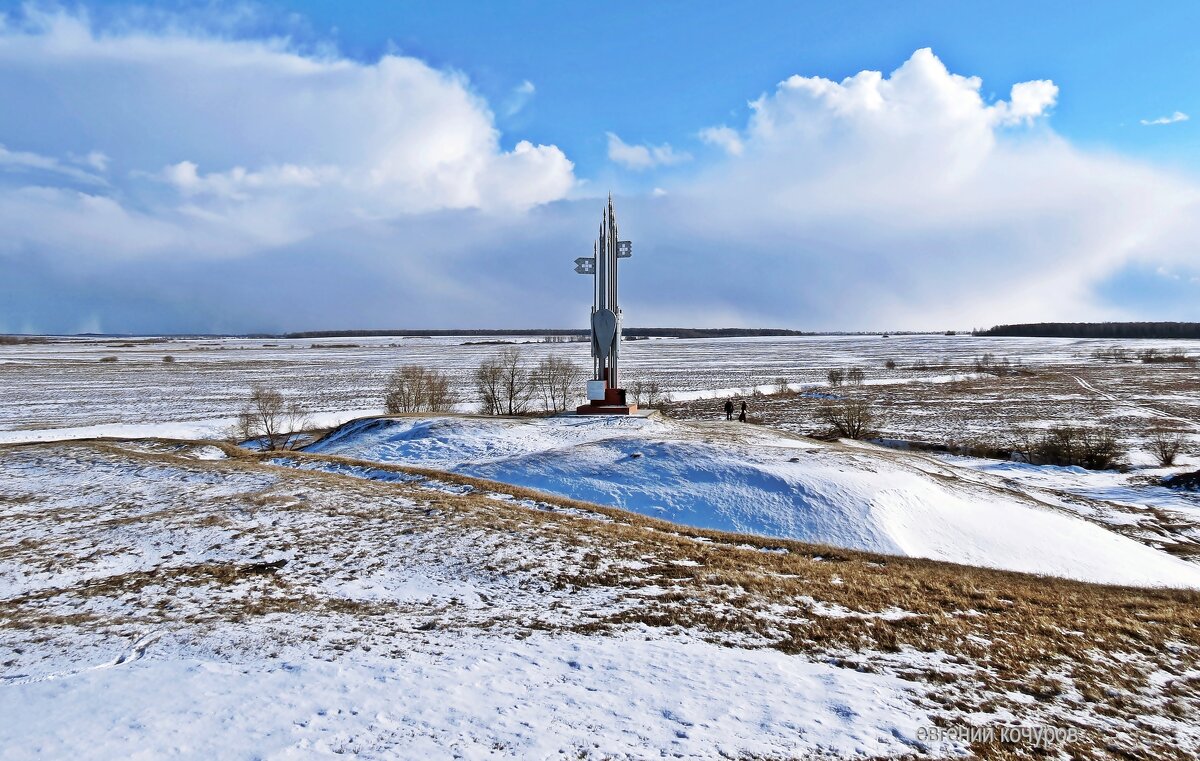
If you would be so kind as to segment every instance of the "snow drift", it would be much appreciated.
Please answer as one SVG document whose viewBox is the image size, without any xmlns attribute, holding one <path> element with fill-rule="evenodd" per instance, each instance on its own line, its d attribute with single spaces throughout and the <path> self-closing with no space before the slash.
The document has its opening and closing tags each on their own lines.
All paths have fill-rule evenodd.
<svg viewBox="0 0 1200 761">
<path fill-rule="evenodd" d="M 821 443 L 751 426 L 689 424 L 650 418 L 557 418 L 525 420 L 448 417 L 424 419 L 370 419 L 351 422 L 309 448 L 310 452 L 438 468 L 624 509 L 696 527 L 764 535 L 866 550 L 1107 583 L 1152 586 L 1200 587 L 1199 567 L 1006 488 L 1001 480 L 914 455 L 868 447 Z"/>
</svg>

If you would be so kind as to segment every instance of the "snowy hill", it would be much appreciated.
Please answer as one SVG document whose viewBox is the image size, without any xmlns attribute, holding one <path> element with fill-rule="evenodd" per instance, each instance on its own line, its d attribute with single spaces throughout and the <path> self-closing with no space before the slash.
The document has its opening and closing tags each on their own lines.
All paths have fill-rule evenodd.
<svg viewBox="0 0 1200 761">
<path fill-rule="evenodd" d="M 880 552 L 1114 584 L 1200 588 L 1200 568 L 1092 523 L 1028 492 L 1006 488 L 1003 479 L 909 454 L 860 445 L 826 444 L 752 426 L 674 422 L 653 418 L 595 418 L 501 419 L 444 417 L 358 420 L 348 424 L 309 448 L 308 452 L 443 469 L 642 513 L 695 527 L 757 534 Z"/>
<path fill-rule="evenodd" d="M 1200 593 L 1104 586 L 696 529 L 463 476 L 346 461 L 329 455 L 258 453 L 202 442 L 141 440 L 0 446 L 0 512 L 7 538 L 0 548 L 0 758 L 362 758 L 1046 758 L 1199 758 Z M 904 472 L 878 453 L 811 445 L 747 429 L 704 431 L 648 421 L 545 428 L 543 422 L 482 421 L 489 436 L 472 437 L 477 467 L 495 463 L 505 437 L 518 436 L 526 458 L 569 456 L 639 428 L 664 442 L 726 451 L 726 464 L 808 457 L 859 476 L 870 462 Z M 356 424 L 328 445 L 409 430 L 428 464 L 452 451 L 475 422 Z M 932 726 L 981 727 L 994 737 L 930 736 Z M 1009 731 L 1052 727 L 1058 734 L 1043 743 Z"/>
</svg>

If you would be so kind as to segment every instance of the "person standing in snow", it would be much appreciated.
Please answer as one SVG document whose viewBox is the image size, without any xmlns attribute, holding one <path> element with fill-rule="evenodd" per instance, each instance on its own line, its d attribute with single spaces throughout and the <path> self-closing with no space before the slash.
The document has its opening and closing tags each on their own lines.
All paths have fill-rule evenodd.
<svg viewBox="0 0 1200 761">
<path fill-rule="evenodd" d="M 734 405 L 731 399 L 727 399 L 724 407 L 726 415 L 726 419 L 731 421 L 733 418 Z"/>
<path fill-rule="evenodd" d="M 741 408 L 738 420 L 743 423 L 747 422 L 747 414 L 748 406 L 746 402 L 742 400 Z"/>
</svg>

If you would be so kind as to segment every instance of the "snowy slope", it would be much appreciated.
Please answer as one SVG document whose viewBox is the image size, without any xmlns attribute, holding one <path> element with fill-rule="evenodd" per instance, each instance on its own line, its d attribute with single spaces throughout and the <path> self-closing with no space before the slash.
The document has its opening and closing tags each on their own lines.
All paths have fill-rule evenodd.
<svg viewBox="0 0 1200 761">
<path fill-rule="evenodd" d="M 0 759 L 478 759 L 796 757 L 828 753 L 843 757 L 880 757 L 915 752 L 938 758 L 965 751 L 958 742 L 921 742 L 918 732 L 936 717 L 935 687 L 877 668 L 866 674 L 822 656 L 789 655 L 741 632 L 729 634 L 739 646 L 714 642 L 714 634 L 672 627 L 595 625 L 621 609 L 649 607 L 668 580 L 657 576 L 641 589 L 624 584 L 553 588 L 544 579 L 565 571 L 582 584 L 589 575 L 579 557 L 600 547 L 535 520 L 519 530 L 496 531 L 463 518 L 473 512 L 465 500 L 424 502 L 430 493 L 411 483 L 315 479 L 252 462 L 179 457 L 133 445 L 69 445 L 7 449 L 0 473 L 0 515 L 11 542 L 0 554 L 0 608 L 20 624 L 0 624 Z M 244 563 L 287 559 L 276 574 L 236 572 Z M 905 673 L 937 654 L 890 654 Z M 648 544 L 638 549 L 638 575 L 659 559 Z M 768 615 L 801 620 L 799 600 Z M 531 511 L 503 507 L 521 521 Z"/>
<path fill-rule="evenodd" d="M 449 417 L 428 419 L 377 419 L 352 422 L 308 451 L 444 469 L 630 510 L 697 527 L 753 533 L 861 549 L 1100 582 L 1152 586 L 1200 587 L 1200 568 L 1007 488 L 1001 478 L 958 478 L 950 465 L 931 473 L 924 458 L 865 447 L 826 445 L 748 426 L 687 424 L 656 419 L 616 418 L 561 418 L 518 420 Z"/>
<path fill-rule="evenodd" d="M 662 753 L 677 757 L 783 757 L 802 752 L 831 752 L 843 757 L 908 753 L 918 747 L 917 730 L 933 721 L 919 705 L 926 687 L 890 675 L 861 673 L 768 650 L 740 650 L 688 639 L 640 635 L 618 637 L 536 636 L 524 640 L 466 636 L 411 650 L 400 659 L 353 654 L 333 663 L 311 657 L 240 664 L 180 658 L 144 659 L 0 688 L 0 708 L 8 729 L 0 729 L 0 759 L 49 758 L 336 758 L 547 758 L 568 757 L 643 758 Z"/>
</svg>

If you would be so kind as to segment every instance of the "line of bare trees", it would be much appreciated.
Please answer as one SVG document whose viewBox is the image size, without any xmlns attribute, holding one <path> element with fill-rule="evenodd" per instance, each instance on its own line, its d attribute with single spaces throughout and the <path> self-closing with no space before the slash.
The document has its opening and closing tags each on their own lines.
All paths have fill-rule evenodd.
<svg viewBox="0 0 1200 761">
<path fill-rule="evenodd" d="M 480 364 L 476 370 L 474 379 L 476 392 L 481 401 L 482 413 L 497 415 L 519 415 L 528 412 L 535 401 L 540 401 L 543 411 L 554 413 L 567 410 L 581 387 L 585 376 L 583 368 L 570 359 L 552 356 L 544 358 L 531 369 L 525 368 L 519 348 L 507 347 Z"/>
<path fill-rule="evenodd" d="M 480 363 L 473 373 L 472 380 L 483 413 L 495 415 L 522 415 L 539 405 L 542 411 L 554 413 L 568 410 L 582 386 L 584 375 L 582 367 L 570 359 L 553 356 L 544 358 L 531 368 L 524 364 L 519 347 L 507 347 Z M 389 413 L 434 412 L 452 411 L 461 399 L 452 391 L 452 377 L 447 373 L 415 365 L 406 365 L 397 369 L 389 379 L 385 392 L 385 404 Z"/>
<path fill-rule="evenodd" d="M 493 415 L 524 415 L 537 409 L 548 414 L 569 410 L 580 398 L 587 374 L 582 366 L 567 357 L 549 356 L 530 366 L 525 363 L 519 347 L 506 347 L 478 365 L 471 379 L 483 413 Z M 256 442 L 265 450 L 291 449 L 306 439 L 300 433 L 310 422 L 301 403 L 287 400 L 279 391 L 260 385 L 251 387 L 249 399 L 227 435 L 236 442 Z M 447 372 L 411 364 L 400 366 L 389 376 L 384 389 L 384 404 L 389 414 L 451 412 L 463 401 L 454 391 L 454 378 Z M 634 381 L 631 385 L 632 399 L 640 405 L 653 407 L 670 399 L 655 382 Z"/>
</svg>

